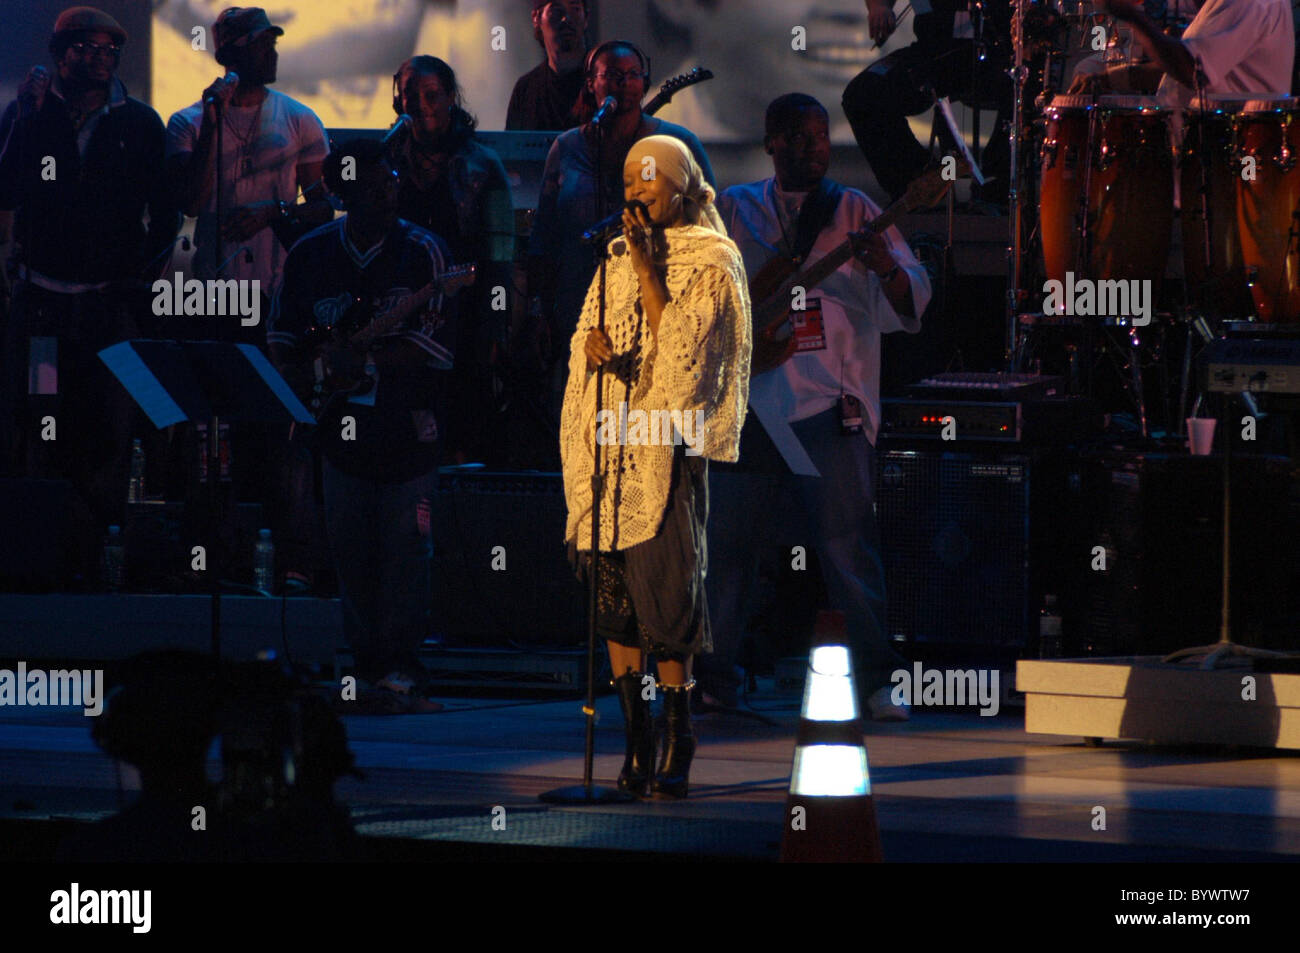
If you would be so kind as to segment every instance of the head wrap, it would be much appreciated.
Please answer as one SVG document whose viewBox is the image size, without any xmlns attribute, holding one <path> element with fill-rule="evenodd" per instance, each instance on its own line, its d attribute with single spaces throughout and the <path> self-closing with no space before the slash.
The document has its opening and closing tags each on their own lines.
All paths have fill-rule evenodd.
<svg viewBox="0 0 1300 953">
<path fill-rule="evenodd" d="M 712 229 L 725 236 L 726 230 L 714 205 L 715 191 L 704 178 L 702 170 L 685 144 L 675 137 L 663 135 L 653 135 L 637 141 L 632 147 L 625 162 L 625 170 L 634 169 L 634 174 L 641 175 L 646 166 L 644 160 L 647 155 L 653 159 L 655 175 L 665 177 L 684 198 L 687 222 Z"/>
</svg>

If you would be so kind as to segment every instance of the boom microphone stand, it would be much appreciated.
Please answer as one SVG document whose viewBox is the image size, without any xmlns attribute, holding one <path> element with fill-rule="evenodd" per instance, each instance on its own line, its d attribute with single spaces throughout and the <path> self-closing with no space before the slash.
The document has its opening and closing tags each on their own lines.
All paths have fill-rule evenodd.
<svg viewBox="0 0 1300 953">
<path fill-rule="evenodd" d="M 594 461 L 592 479 L 592 537 L 589 579 L 587 667 L 587 692 L 583 711 L 585 718 L 584 776 L 582 785 L 558 788 L 539 795 L 539 800 L 550 804 L 581 805 L 627 802 L 637 799 L 633 792 L 593 785 L 595 698 L 594 694 L 598 582 L 600 570 L 600 519 L 604 480 L 600 439 L 593 439 Z M 603 176 L 604 126 L 596 120 L 593 124 L 596 137 L 596 195 L 597 221 L 605 219 L 605 200 Z M 599 296 L 597 329 L 604 334 L 606 319 L 606 295 L 608 242 L 597 241 Z M 599 428 L 603 399 L 604 363 L 597 366 L 594 428 Z"/>
</svg>

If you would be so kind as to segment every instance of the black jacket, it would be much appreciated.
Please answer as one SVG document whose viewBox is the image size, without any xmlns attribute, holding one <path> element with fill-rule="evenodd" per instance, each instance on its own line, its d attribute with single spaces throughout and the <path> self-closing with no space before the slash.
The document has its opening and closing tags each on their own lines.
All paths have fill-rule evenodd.
<svg viewBox="0 0 1300 953">
<path fill-rule="evenodd" d="M 180 215 L 170 196 L 164 172 L 165 129 L 158 114 L 146 104 L 126 96 L 125 88 L 115 78 L 107 112 L 94 128 L 83 160 L 77 148 L 76 133 L 62 97 L 52 86 L 39 113 L 20 121 L 17 117 L 17 101 L 11 102 L 0 120 L 0 209 L 16 211 L 14 238 L 25 250 L 21 261 L 36 271 L 56 280 L 89 283 L 145 278 L 145 265 L 166 250 L 177 234 Z M 150 218 L 147 230 L 143 219 L 147 209 Z"/>
</svg>

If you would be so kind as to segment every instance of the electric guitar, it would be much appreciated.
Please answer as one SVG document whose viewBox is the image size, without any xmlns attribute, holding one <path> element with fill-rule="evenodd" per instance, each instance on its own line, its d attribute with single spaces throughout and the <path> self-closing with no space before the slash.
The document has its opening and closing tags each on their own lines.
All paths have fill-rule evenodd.
<svg viewBox="0 0 1300 953">
<path fill-rule="evenodd" d="M 789 316 L 794 288 L 799 287 L 810 292 L 853 256 L 853 240 L 851 236 L 811 266 L 801 270 L 802 261 L 794 257 L 778 256 L 767 262 L 750 282 L 754 326 L 756 333 L 772 337 Z M 945 194 L 953 182 L 942 177 L 940 168 L 922 175 L 910 183 L 906 193 L 866 225 L 862 231 L 878 234 L 894 224 L 905 214 L 916 208 L 934 206 Z M 960 176 L 961 162 L 957 171 Z"/>
<path fill-rule="evenodd" d="M 664 82 L 657 93 L 650 102 L 643 106 L 643 113 L 647 115 L 653 115 L 670 102 L 676 92 L 701 82 L 714 78 L 714 74 L 710 71 L 697 66 L 688 72 L 680 74 Z"/>
<path fill-rule="evenodd" d="M 379 339 L 400 330 L 438 294 L 453 296 L 476 282 L 477 265 L 471 263 L 450 268 L 419 290 L 396 301 L 381 314 L 375 314 L 373 303 L 357 297 L 335 318 L 325 319 L 309 328 L 303 337 L 305 346 L 314 352 L 312 389 L 307 402 L 318 414 L 332 396 L 368 386 L 370 376 L 366 371 L 366 354 Z"/>
</svg>

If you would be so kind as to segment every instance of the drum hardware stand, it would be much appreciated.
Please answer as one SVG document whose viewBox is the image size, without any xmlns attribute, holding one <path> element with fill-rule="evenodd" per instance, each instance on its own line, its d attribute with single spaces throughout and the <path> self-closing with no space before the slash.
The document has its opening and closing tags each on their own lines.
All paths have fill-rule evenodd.
<svg viewBox="0 0 1300 953">
<path fill-rule="evenodd" d="M 949 98 L 936 96 L 929 140 L 929 151 L 933 155 L 935 143 L 939 141 L 941 154 L 943 149 L 941 132 L 945 127 L 953 141 L 952 156 L 968 164 L 973 182 L 983 185 L 985 180 L 974 154 L 967 148 L 959 127 L 952 113 Z M 945 240 L 942 270 L 942 285 L 944 293 L 945 319 L 953 320 L 953 300 L 952 287 L 955 276 L 955 188 L 949 187 L 946 191 L 947 230 Z M 975 151 L 979 149 L 978 132 L 976 128 Z"/>
<path fill-rule="evenodd" d="M 1028 70 L 1025 61 L 1025 39 L 1024 30 L 1025 8 L 1029 0 L 1016 0 L 1012 21 L 1012 43 L 1014 59 L 1010 75 L 1012 83 L 1012 116 L 1010 121 L 1008 204 L 1011 233 L 1008 251 L 1008 282 L 1006 296 L 1005 360 L 1008 372 L 1016 372 L 1020 350 L 1019 329 L 1017 314 L 1027 294 L 1023 287 L 1023 274 L 1022 270 L 1024 210 L 1020 192 L 1020 156 L 1019 141 L 1024 129 L 1023 99 Z"/>
</svg>

